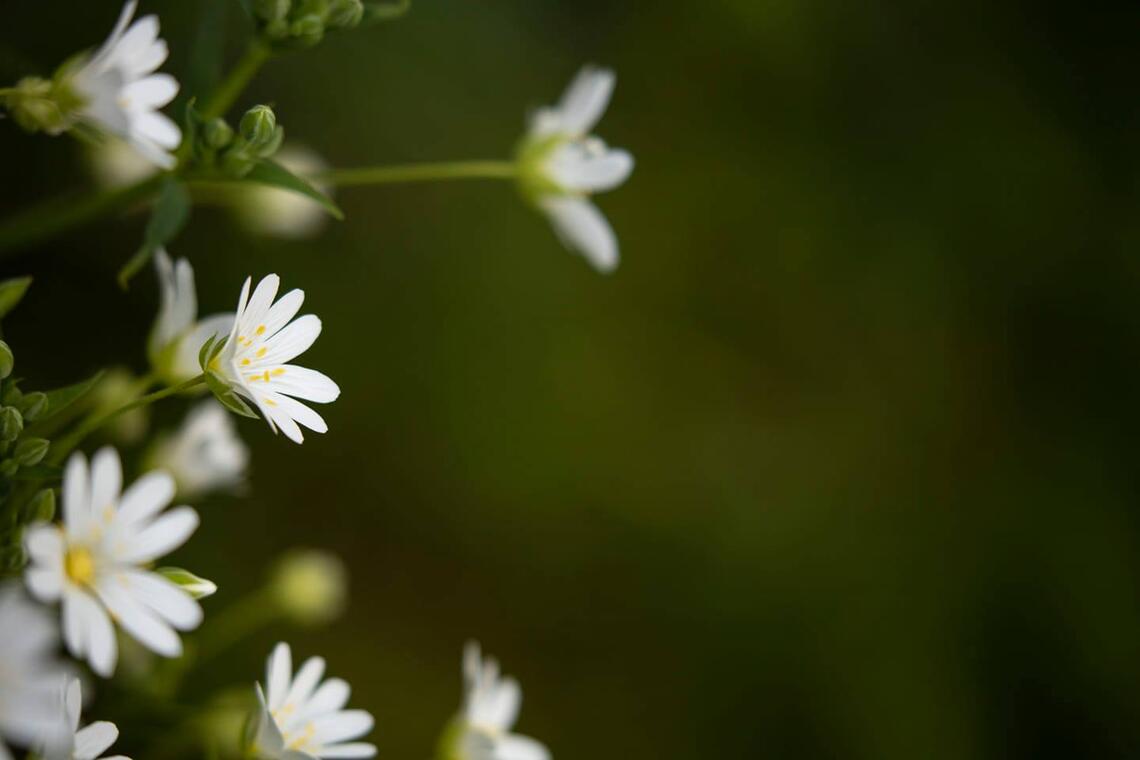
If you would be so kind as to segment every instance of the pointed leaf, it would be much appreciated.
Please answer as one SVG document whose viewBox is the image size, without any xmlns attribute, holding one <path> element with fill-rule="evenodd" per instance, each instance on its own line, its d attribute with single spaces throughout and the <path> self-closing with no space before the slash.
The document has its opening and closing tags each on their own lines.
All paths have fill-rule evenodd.
<svg viewBox="0 0 1140 760">
<path fill-rule="evenodd" d="M 120 272 L 118 277 L 120 285 L 125 289 L 128 282 L 150 259 L 158 248 L 163 246 L 175 238 L 187 221 L 191 206 L 191 198 L 187 188 L 171 176 L 165 180 L 145 230 L 143 245 Z"/>
<path fill-rule="evenodd" d="M 275 187 L 303 195 L 319 203 L 330 215 L 339 220 L 343 220 L 344 214 L 329 197 L 316 188 L 306 180 L 294 174 L 276 162 L 264 158 L 256 164 L 253 169 L 244 177 L 244 181 L 250 181 Z"/>
<path fill-rule="evenodd" d="M 26 292 L 32 281 L 32 277 L 21 277 L 5 280 L 0 283 L 0 318 L 6 316 L 21 300 Z"/>
<path fill-rule="evenodd" d="M 228 409 L 238 415 L 256 419 L 258 415 L 246 404 L 220 376 L 208 370 L 205 374 L 207 384 L 214 396 Z"/>
<path fill-rule="evenodd" d="M 364 25 L 398 19 L 407 13 L 411 6 L 411 0 L 396 0 L 392 2 L 384 3 L 375 2 L 365 3 L 364 12 L 361 23 Z"/>
<path fill-rule="evenodd" d="M 104 371 L 100 371 L 89 379 L 66 387 L 46 392 L 46 406 L 40 413 L 36 420 L 38 423 L 51 418 L 83 397 L 94 388 L 103 375 Z"/>
</svg>

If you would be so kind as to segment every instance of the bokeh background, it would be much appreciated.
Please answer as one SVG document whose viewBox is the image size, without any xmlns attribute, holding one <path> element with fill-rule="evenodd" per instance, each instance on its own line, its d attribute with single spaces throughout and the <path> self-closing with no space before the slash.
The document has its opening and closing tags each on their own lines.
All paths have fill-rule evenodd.
<svg viewBox="0 0 1140 760">
<path fill-rule="evenodd" d="M 273 103 L 285 128 L 339 166 L 510 155 L 529 109 L 554 100 L 582 62 L 606 63 L 618 71 L 617 93 L 598 133 L 638 158 L 632 181 L 599 201 L 620 235 L 624 263 L 611 278 L 593 273 L 507 185 L 494 182 L 344 190 L 338 198 L 349 218 L 308 243 L 253 239 L 220 210 L 200 210 L 171 251 L 194 262 L 205 312 L 231 308 L 243 277 L 273 271 L 305 290 L 326 331 L 304 360 L 338 380 L 344 396 L 324 412 L 332 430 L 297 447 L 251 420 L 240 425 L 255 454 L 250 495 L 202 502 L 203 527 L 175 559 L 220 583 L 207 615 L 259 587 L 267 565 L 290 546 L 317 546 L 340 552 L 352 572 L 350 609 L 332 627 L 262 631 L 230 651 L 194 688 L 253 682 L 273 641 L 289 639 L 299 654 L 323 653 L 374 715 L 381 758 L 424 759 L 460 697 L 459 648 L 475 636 L 521 680 L 526 694 L 518 729 L 546 741 L 557 758 L 953 758 L 1134 757 L 1140 746 L 1140 402 L 1140 110 L 1136 87 L 1140 6 L 1133 2 L 738 0 L 421 2 L 405 20 L 346 35 L 271 64 L 239 104 Z M 156 297 L 149 273 L 122 294 L 113 275 L 138 244 L 142 220 L 136 216 L 94 225 L 0 263 L 2 274 L 33 273 L 38 282 L 6 328 L 21 374 L 45 387 L 71 381 L 113 361 L 139 368 Z M 4 1 L 0 47 L 5 75 L 49 70 L 68 54 L 102 40 L 119 2 Z M 25 135 L 0 122 L 4 209 L 89 183 L 76 142 Z M 200 0 L 143 1 L 161 15 L 176 75 L 190 69 Z M 233 60 L 247 31 L 234 2 L 225 59 Z"/>
</svg>

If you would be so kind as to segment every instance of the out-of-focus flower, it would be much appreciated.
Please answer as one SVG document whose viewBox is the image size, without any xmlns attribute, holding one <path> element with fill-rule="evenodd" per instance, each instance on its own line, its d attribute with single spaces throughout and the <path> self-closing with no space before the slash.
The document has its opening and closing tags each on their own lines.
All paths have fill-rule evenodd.
<svg viewBox="0 0 1140 760">
<path fill-rule="evenodd" d="M 7 583 L 0 586 L 0 737 L 21 746 L 39 745 L 46 742 L 53 747 L 62 746 L 64 737 L 58 715 L 59 685 L 71 676 L 71 669 L 55 657 L 59 641 L 58 631 L 46 610 L 27 599 L 16 583 Z M 0 741 L 0 758 L 10 758 L 4 746 Z"/>
<path fill-rule="evenodd" d="M 347 571 L 342 561 L 336 556 L 328 552 L 317 550 L 295 550 L 290 552 L 278 563 L 271 582 L 271 590 L 281 610 L 299 623 L 313 625 L 328 622 L 340 615 L 344 608 L 347 594 Z"/>
<path fill-rule="evenodd" d="M 97 760 L 102 752 L 109 748 L 118 738 L 119 732 L 115 724 L 105 721 L 98 721 L 80 729 L 79 724 L 82 707 L 82 697 L 80 681 L 72 678 L 63 693 L 63 711 L 66 734 L 65 751 L 58 756 L 70 760 Z M 103 760 L 130 760 L 123 756 L 117 755 L 104 758 Z M 44 755 L 50 760 L 56 755 L 49 752 Z"/>
<path fill-rule="evenodd" d="M 328 404 L 339 396 L 340 390 L 336 383 L 320 372 L 288 363 L 308 349 L 321 333 L 321 321 L 317 316 L 310 314 L 293 319 L 305 299 L 303 291 L 294 289 L 275 301 L 280 281 L 275 273 L 263 278 L 250 297 L 251 279 L 247 279 L 243 286 L 232 331 L 222 351 L 210 361 L 209 370 L 219 373 L 232 390 L 253 402 L 274 432 L 279 428 L 289 438 L 298 444 L 304 441 L 298 423 L 318 433 L 327 432 L 324 418 L 296 399 Z"/>
<path fill-rule="evenodd" d="M 62 483 L 63 525 L 39 523 L 29 526 L 25 540 L 30 562 L 24 577 L 31 592 L 42 601 L 62 600 L 63 635 L 66 646 L 76 657 L 86 659 L 96 673 L 107 678 L 115 669 L 118 649 L 111 620 L 152 651 L 167 657 L 178 657 L 183 649 L 176 630 L 193 630 L 202 620 L 202 609 L 186 591 L 145 567 L 185 542 L 198 526 L 198 514 L 190 507 L 182 506 L 163 512 L 174 496 L 174 478 L 163 472 L 149 472 L 121 494 L 122 473 L 118 453 L 108 447 L 97 452 L 89 469 L 83 454 L 73 454 L 65 469 Z"/>
<path fill-rule="evenodd" d="M 169 472 L 175 479 L 179 496 L 183 498 L 193 498 L 214 490 L 234 490 L 242 485 L 250 457 L 249 450 L 239 437 L 232 416 L 217 402 L 211 399 L 202 402 L 192 409 L 177 432 L 158 441 L 149 459 L 150 466 Z"/>
<path fill-rule="evenodd" d="M 287 644 L 279 643 L 268 660 L 265 691 L 259 683 L 256 690 L 262 706 L 253 748 L 262 757 L 277 760 L 298 760 L 332 758 L 367 758 L 376 755 L 376 747 L 369 743 L 353 741 L 362 737 L 372 729 L 374 720 L 368 712 L 361 710 L 344 710 L 350 691 L 348 684 L 339 678 L 330 678 L 321 682 L 326 663 L 321 657 L 311 657 L 293 676 L 291 650 Z"/>
<path fill-rule="evenodd" d="M 155 170 L 155 166 L 123 139 L 111 136 L 107 136 L 88 148 L 86 155 L 92 176 L 99 185 L 106 188 L 114 188 L 133 184 L 151 175 Z"/>
<path fill-rule="evenodd" d="M 540 109 L 532 116 L 529 133 L 519 150 L 520 180 L 525 193 L 546 213 L 559 237 L 569 249 L 580 251 L 598 271 L 611 272 L 619 263 L 619 247 L 612 228 L 604 216 L 588 198 L 591 194 L 612 189 L 623 183 L 632 172 L 634 160 L 627 151 L 609 148 L 602 140 L 590 133 L 605 111 L 615 85 L 615 74 L 609 70 L 586 66 L 578 73 L 557 106 Z"/>
<path fill-rule="evenodd" d="M 218 314 L 197 320 L 197 300 L 193 268 L 184 257 L 173 263 L 166 251 L 160 248 L 154 255 L 160 290 L 159 311 L 148 341 L 148 352 L 153 368 L 171 384 L 176 384 L 201 374 L 198 355 L 203 344 L 212 337 L 226 335 L 233 325 L 234 315 L 228 313 Z"/>
<path fill-rule="evenodd" d="M 534 739 L 509 732 L 517 717 L 521 701 L 521 690 L 516 680 L 509 677 L 501 677 L 498 663 L 492 658 L 482 658 L 477 642 L 468 642 L 464 650 L 463 669 L 465 684 L 465 697 L 455 730 L 449 733 L 445 754 L 457 760 L 549 760 L 550 754 L 546 747 Z"/>
<path fill-rule="evenodd" d="M 328 218 L 327 212 L 316 202 L 301 194 L 264 185 L 249 185 L 236 200 L 234 207 L 238 220 L 254 234 L 290 239 L 313 237 L 324 228 Z M 310 178 L 327 169 L 328 165 L 321 156 L 309 148 L 296 144 L 287 144 L 274 155 L 274 160 L 297 176 Z M 310 179 L 314 186 L 327 195 L 331 195 L 332 187 Z"/>
<path fill-rule="evenodd" d="M 159 23 L 157 16 L 147 15 L 130 24 L 137 6 L 137 0 L 128 0 L 110 36 L 99 50 L 68 73 L 66 80 L 82 102 L 77 117 L 124 139 L 141 154 L 160 167 L 172 169 L 176 160 L 171 153 L 181 142 L 180 127 L 158 110 L 172 101 L 179 89 L 178 82 L 168 74 L 154 73 L 168 57 L 166 41 L 158 37 Z"/>
<path fill-rule="evenodd" d="M 92 413 L 102 414 L 114 411 L 136 399 L 144 392 L 143 382 L 128 369 L 121 367 L 112 367 L 105 372 L 91 393 Z M 139 442 L 146 435 L 149 424 L 149 408 L 139 407 L 117 416 L 104 430 L 109 439 L 125 445 Z"/>
</svg>

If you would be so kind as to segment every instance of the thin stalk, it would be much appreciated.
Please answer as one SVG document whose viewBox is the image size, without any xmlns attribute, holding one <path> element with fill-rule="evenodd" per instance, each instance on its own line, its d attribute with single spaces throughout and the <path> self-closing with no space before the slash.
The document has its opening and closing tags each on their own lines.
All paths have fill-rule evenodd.
<svg viewBox="0 0 1140 760">
<path fill-rule="evenodd" d="M 207 120 L 223 116 L 234 103 L 258 71 L 271 56 L 272 50 L 261 40 L 253 39 L 234 67 L 213 93 L 201 112 L 203 119 Z"/>
<path fill-rule="evenodd" d="M 53 442 L 47 462 L 58 465 L 88 435 L 117 417 L 132 410 L 146 406 L 154 402 L 186 391 L 205 383 L 204 374 L 183 382 L 140 397 L 104 414 L 88 417 L 67 435 Z"/>
<path fill-rule="evenodd" d="M 448 180 L 487 179 L 514 179 L 518 173 L 517 165 L 514 161 L 476 160 L 466 161 L 382 166 L 329 170 L 311 175 L 310 179 L 318 184 L 327 184 L 340 187 Z"/>
<path fill-rule="evenodd" d="M 165 175 L 159 173 L 131 185 L 79 198 L 56 198 L 32 207 L 0 223 L 0 256 L 12 251 L 55 236 L 101 217 L 124 209 L 148 199 L 156 193 Z"/>
</svg>

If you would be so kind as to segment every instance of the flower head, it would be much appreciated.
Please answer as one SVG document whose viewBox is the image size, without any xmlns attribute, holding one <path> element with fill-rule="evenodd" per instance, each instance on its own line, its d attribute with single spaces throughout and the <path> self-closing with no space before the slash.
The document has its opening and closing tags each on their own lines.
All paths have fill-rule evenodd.
<svg viewBox="0 0 1140 760">
<path fill-rule="evenodd" d="M 185 542 L 198 526 L 198 514 L 190 507 L 182 506 L 163 512 L 174 496 L 174 479 L 164 472 L 150 472 L 121 493 L 121 465 L 117 451 L 108 447 L 96 453 L 89 468 L 83 454 L 74 454 L 65 467 L 62 486 L 63 524 L 37 523 L 29 526 L 25 539 L 30 561 L 24 578 L 32 594 L 44 601 L 61 600 L 64 642 L 73 655 L 87 660 L 96 673 L 107 678 L 115 669 L 118 649 L 111 620 L 149 649 L 166 657 L 180 656 L 183 647 L 176 631 L 196 628 L 202 620 L 202 609 L 187 592 L 146 567 Z"/>
<path fill-rule="evenodd" d="M 170 473 L 176 481 L 178 493 L 186 499 L 216 490 L 233 490 L 243 483 L 250 456 L 248 449 L 237 434 L 233 418 L 221 405 L 212 399 L 204 401 L 193 408 L 177 432 L 159 441 L 150 458 L 151 465 Z"/>
<path fill-rule="evenodd" d="M 233 391 L 254 402 L 272 430 L 279 429 L 294 442 L 302 443 L 303 437 L 298 423 L 318 433 L 327 432 L 327 426 L 322 417 L 297 399 L 327 404 L 339 396 L 340 390 L 336 383 L 320 372 L 288 363 L 308 349 L 321 333 L 321 320 L 311 313 L 294 319 L 304 300 L 304 292 L 296 288 L 276 300 L 280 279 L 275 273 L 261 280 L 250 297 L 251 280 L 247 278 L 242 290 L 233 327 L 222 351 L 210 361 L 209 369 L 219 374 Z"/>
<path fill-rule="evenodd" d="M 233 325 L 234 315 L 229 313 L 212 315 L 199 321 L 196 316 L 198 308 L 193 267 L 184 257 L 173 263 L 164 248 L 155 252 L 155 264 L 159 282 L 160 298 L 159 311 L 148 341 L 148 354 L 154 368 L 172 384 L 193 378 L 201 373 L 198 358 L 199 351 L 210 338 L 227 334 Z"/>
<path fill-rule="evenodd" d="M 286 554 L 277 565 L 271 583 L 271 587 L 280 609 L 301 624 L 318 624 L 331 621 L 344 610 L 347 592 L 348 574 L 344 564 L 336 555 L 321 550 L 293 550 Z"/>
<path fill-rule="evenodd" d="M 321 682 L 326 662 L 320 657 L 309 658 L 293 676 L 290 646 L 279 642 L 268 660 L 265 691 L 258 683 L 257 690 L 261 708 L 254 747 L 261 756 L 275 760 L 320 760 L 324 758 L 366 758 L 376 755 L 376 747 L 369 743 L 351 741 L 366 735 L 373 727 L 373 718 L 368 712 L 361 710 L 344 710 L 350 691 L 348 684 L 339 678 L 330 678 Z"/>
<path fill-rule="evenodd" d="M 62 703 L 65 731 L 65 750 L 60 756 L 69 760 L 97 760 L 100 754 L 111 746 L 118 739 L 119 732 L 115 724 L 105 721 L 98 721 L 80 729 L 79 724 L 82 707 L 82 697 L 80 681 L 73 678 L 65 685 Z M 102 760 L 130 760 L 123 756 L 117 755 Z M 47 753 L 46 757 L 51 758 L 53 753 Z"/>
<path fill-rule="evenodd" d="M 521 690 L 516 679 L 500 676 L 499 665 L 493 658 L 483 658 L 477 642 L 469 642 L 465 647 L 463 661 L 465 696 L 450 754 L 458 760 L 549 760 L 549 752 L 544 745 L 531 738 L 509 732 L 517 717 L 521 701 Z"/>
<path fill-rule="evenodd" d="M 138 0 L 129 0 L 124 6 L 112 33 L 100 49 L 69 72 L 67 82 L 80 100 L 79 118 L 125 140 L 153 163 L 163 168 L 173 168 L 176 158 L 169 152 L 178 147 L 182 137 L 179 127 L 158 110 L 172 101 L 179 89 L 178 82 L 168 74 L 154 73 L 168 57 L 166 41 L 158 37 L 159 21 L 155 15 L 144 16 L 131 24 Z"/>
<path fill-rule="evenodd" d="M 296 239 L 312 237 L 324 227 L 328 218 L 327 212 L 316 202 L 302 194 L 265 185 L 252 184 L 244 189 L 234 207 L 239 221 L 255 234 L 287 239 Z M 327 163 L 320 155 L 308 148 L 297 144 L 287 144 L 274 155 L 274 160 L 294 174 L 301 177 L 310 177 L 328 168 Z M 328 196 L 333 188 L 314 180 L 312 185 Z"/>
<path fill-rule="evenodd" d="M 71 669 L 54 656 L 59 642 L 58 632 L 46 609 L 28 600 L 15 582 L 0 586 L 0 737 L 22 746 L 47 743 L 55 747 L 63 744 L 62 730 L 58 718 L 59 684 L 71 675 Z M 0 741 L 0 757 L 7 757 L 5 748 Z"/>
<path fill-rule="evenodd" d="M 587 66 L 580 71 L 557 106 L 539 109 L 532 117 L 529 133 L 520 151 L 521 179 L 525 191 L 550 219 L 557 233 L 567 247 L 580 252 L 600 271 L 612 271 L 619 262 L 618 242 L 609 223 L 588 197 L 592 194 L 612 189 L 623 183 L 632 172 L 634 161 L 627 151 L 610 148 L 599 138 L 589 134 L 605 111 L 615 85 L 615 75 L 609 70 Z"/>
</svg>

